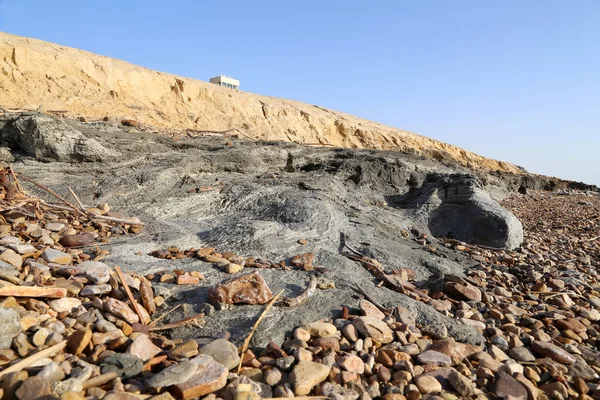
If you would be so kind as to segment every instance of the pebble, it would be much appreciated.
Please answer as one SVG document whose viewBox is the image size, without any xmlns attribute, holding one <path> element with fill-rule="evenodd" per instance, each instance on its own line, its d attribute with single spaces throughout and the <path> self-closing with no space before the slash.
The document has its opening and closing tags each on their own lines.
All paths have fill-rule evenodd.
<svg viewBox="0 0 600 400">
<path fill-rule="evenodd" d="M 240 358 L 238 354 L 238 348 L 232 343 L 223 339 L 217 339 L 203 346 L 199 350 L 199 354 L 209 355 L 217 362 L 225 366 L 228 371 L 238 366 L 240 362 Z"/>
<path fill-rule="evenodd" d="M 557 362 L 569 365 L 575 363 L 576 359 L 570 354 L 566 351 L 555 345 L 549 342 L 535 341 L 532 345 L 533 351 L 540 355 L 544 357 L 548 357 Z"/>
<path fill-rule="evenodd" d="M 19 314 L 16 310 L 9 308 L 4 307 L 0 307 L 0 326 L 2 326 L 2 329 L 0 329 L 0 349 L 10 349 L 13 338 L 17 336 L 22 330 Z"/>
<path fill-rule="evenodd" d="M 300 396 L 308 395 L 315 386 L 322 382 L 328 377 L 330 370 L 327 366 L 315 362 L 305 361 L 300 361 L 294 368 L 289 378 L 295 395 Z"/>
<path fill-rule="evenodd" d="M 192 360 L 198 367 L 195 373 L 189 379 L 182 383 L 178 383 L 173 385 L 172 393 L 178 398 L 190 399 L 203 396 L 221 389 L 227 384 L 228 370 L 222 364 L 215 362 L 209 355 L 201 354 Z"/>
<path fill-rule="evenodd" d="M 303 327 L 308 333 L 309 331 L 310 336 L 318 338 L 330 337 L 334 335 L 337 331 L 336 327 L 332 324 L 324 322 L 315 322 L 304 325 Z"/>
<path fill-rule="evenodd" d="M 125 303 L 119 300 L 109 297 L 104 300 L 104 309 L 114 315 L 118 317 L 122 318 L 129 323 L 135 323 L 139 322 L 139 318 L 133 310 Z"/>
<path fill-rule="evenodd" d="M 51 309 L 58 313 L 62 313 L 66 312 L 70 313 L 72 310 L 77 308 L 81 306 L 81 300 L 74 298 L 63 298 L 61 299 L 54 300 L 49 303 Z"/>
<path fill-rule="evenodd" d="M 191 377 L 195 375 L 198 370 L 198 364 L 192 361 L 186 360 L 166 368 L 146 380 L 145 384 L 152 388 L 162 388 L 187 382 Z"/>
<path fill-rule="evenodd" d="M 363 316 L 355 319 L 353 323 L 356 328 L 363 336 L 371 338 L 381 343 L 386 344 L 392 342 L 394 338 L 393 331 L 382 321 L 376 318 Z"/>
<path fill-rule="evenodd" d="M 418 389 L 422 394 L 431 394 L 438 393 L 442 391 L 442 386 L 438 380 L 433 377 L 424 375 L 421 375 L 414 378 L 414 382 Z"/>
<path fill-rule="evenodd" d="M 151 340 L 148 337 L 148 336 L 142 333 L 137 336 L 129 346 L 126 351 L 126 353 L 135 356 L 140 359 L 144 362 L 146 362 L 154 357 L 158 354 L 162 352 L 162 349 L 153 344 Z"/>
<path fill-rule="evenodd" d="M 49 248 L 42 252 L 41 257 L 46 261 L 50 263 L 54 263 L 64 265 L 69 265 L 72 261 L 72 255 L 53 249 Z"/>
</svg>

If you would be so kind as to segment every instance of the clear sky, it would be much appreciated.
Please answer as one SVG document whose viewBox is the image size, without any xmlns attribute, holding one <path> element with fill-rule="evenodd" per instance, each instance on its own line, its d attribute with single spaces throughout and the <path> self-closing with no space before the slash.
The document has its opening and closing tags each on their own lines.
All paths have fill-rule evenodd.
<svg viewBox="0 0 600 400">
<path fill-rule="evenodd" d="M 204 80 L 221 73 L 240 79 L 244 91 L 298 100 L 342 111 L 435 138 L 493 158 L 513 162 L 533 172 L 600 184 L 600 0 L 414 0 L 408 1 L 308 0 L 298 1 L 110 0 L 98 1 L 66 0 L 0 0 L 0 31 L 41 39 L 129 61 L 149 68 Z"/>
</svg>

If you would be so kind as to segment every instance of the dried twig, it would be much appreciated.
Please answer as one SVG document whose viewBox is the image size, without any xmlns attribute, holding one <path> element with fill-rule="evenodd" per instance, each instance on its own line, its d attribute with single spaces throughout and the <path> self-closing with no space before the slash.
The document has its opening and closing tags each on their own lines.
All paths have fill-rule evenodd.
<svg viewBox="0 0 600 400">
<path fill-rule="evenodd" d="M 296 307 L 305 301 L 310 297 L 313 296 L 316 291 L 317 281 L 315 277 L 311 277 L 310 281 L 306 289 L 296 297 L 292 298 L 285 298 L 282 300 L 282 304 L 289 307 Z"/>
<path fill-rule="evenodd" d="M 239 374 L 240 370 L 241 371 L 243 359 L 243 355 L 247 350 L 253 335 L 259 325 L 275 302 L 283 292 L 282 289 L 267 305 L 257 320 L 254 324 L 249 334 L 245 340 L 242 347 L 241 352 L 242 356 L 237 370 Z"/>
<path fill-rule="evenodd" d="M 144 225 L 144 223 L 140 221 L 140 220 L 136 218 L 134 219 L 120 218 L 101 215 L 89 215 L 90 219 L 91 218 L 110 221 L 115 222 L 132 225 Z"/>
<path fill-rule="evenodd" d="M 132 324 L 133 330 L 137 332 L 148 333 L 148 332 L 165 330 L 178 328 L 196 320 L 204 317 L 203 313 L 197 315 L 180 320 L 176 322 L 163 325 L 159 326 L 153 326 L 145 325 L 137 323 Z"/>
<path fill-rule="evenodd" d="M 51 287 L 20 286 L 6 286 L 1 288 L 0 289 L 0 297 L 6 297 L 10 296 L 17 297 L 48 298 L 64 298 L 67 294 L 67 290 L 63 288 Z"/>
<path fill-rule="evenodd" d="M 143 315 L 140 311 L 138 307 L 138 305 L 132 293 L 127 284 L 125 279 L 119 266 L 116 266 L 115 269 L 116 272 L 123 285 L 125 291 L 131 303 L 134 310 L 138 316 L 142 325 L 145 325 Z"/>
<path fill-rule="evenodd" d="M 86 212 L 84 205 L 82 203 L 76 194 L 72 189 L 71 187 L 68 187 L 68 189 L 70 192 L 73 198 L 75 199 L 81 210 L 81 211 Z"/>
<path fill-rule="evenodd" d="M 88 215 L 80 210 L 74 205 L 69 202 L 61 196 L 59 195 L 54 191 L 46 186 L 39 183 L 30 178 L 25 176 L 21 174 L 20 176 L 22 180 L 31 183 L 36 186 L 46 191 L 59 200 L 64 203 L 73 210 L 79 214 L 83 216 L 88 216 Z"/>
<path fill-rule="evenodd" d="M 153 326 L 162 319 L 176 310 L 183 305 L 181 303 L 170 310 L 166 312 L 160 316 L 154 321 L 149 324 L 149 326 Z"/>
<path fill-rule="evenodd" d="M 40 360 L 52 356 L 66 347 L 67 341 L 63 339 L 63 341 L 55 345 L 34 354 L 16 363 L 0 372 L 0 377 L 13 372 L 18 372 L 26 368 Z"/>
<path fill-rule="evenodd" d="M 9 167 L 8 169 L 13 179 L 18 191 L 22 194 L 24 194 L 16 175 L 13 170 L 12 167 Z"/>
<path fill-rule="evenodd" d="M 348 248 L 351 252 L 360 257 L 365 257 L 365 255 L 360 252 L 352 247 L 348 244 L 346 239 L 347 239 L 346 235 L 342 232 L 340 232 L 340 238 L 342 246 Z"/>
</svg>

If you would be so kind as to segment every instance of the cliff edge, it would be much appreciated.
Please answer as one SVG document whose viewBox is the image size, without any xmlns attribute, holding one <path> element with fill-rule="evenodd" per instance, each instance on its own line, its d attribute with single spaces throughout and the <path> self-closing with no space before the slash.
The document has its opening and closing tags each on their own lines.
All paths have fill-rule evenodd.
<svg viewBox="0 0 600 400">
<path fill-rule="evenodd" d="M 452 145 L 409 132 L 312 105 L 224 88 L 205 82 L 150 70 L 122 61 L 59 45 L 0 32 L 0 105 L 8 108 L 15 107 L 36 110 L 63 111 L 70 115 L 94 119 L 104 118 L 133 119 L 143 125 L 174 131 L 238 132 L 248 138 L 268 140 L 281 140 L 307 144 L 318 144 L 349 148 L 365 148 L 402 151 L 440 160 L 455 161 L 464 166 L 475 169 L 520 173 L 520 169 L 512 164 L 486 158 Z"/>
</svg>

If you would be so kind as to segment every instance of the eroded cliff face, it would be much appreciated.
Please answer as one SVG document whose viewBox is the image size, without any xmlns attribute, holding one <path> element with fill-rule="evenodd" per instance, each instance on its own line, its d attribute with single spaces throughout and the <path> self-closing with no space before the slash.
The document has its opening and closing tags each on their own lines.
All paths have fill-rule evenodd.
<svg viewBox="0 0 600 400">
<path fill-rule="evenodd" d="M 68 115 L 96 119 L 107 117 L 115 119 L 133 119 L 144 125 L 172 131 L 188 130 L 218 132 L 233 131 L 247 138 L 290 141 L 298 143 L 332 145 L 337 147 L 394 150 L 422 155 L 440 160 L 454 161 L 473 169 L 477 169 L 520 173 L 519 169 L 511 164 L 486 158 L 460 148 L 406 131 L 393 128 L 338 112 L 298 102 L 247 93 L 219 87 L 209 83 L 150 70 L 118 60 L 38 40 L 0 33 L 0 105 L 9 108 L 16 107 L 28 109 L 55 110 L 65 111 Z"/>
</svg>

